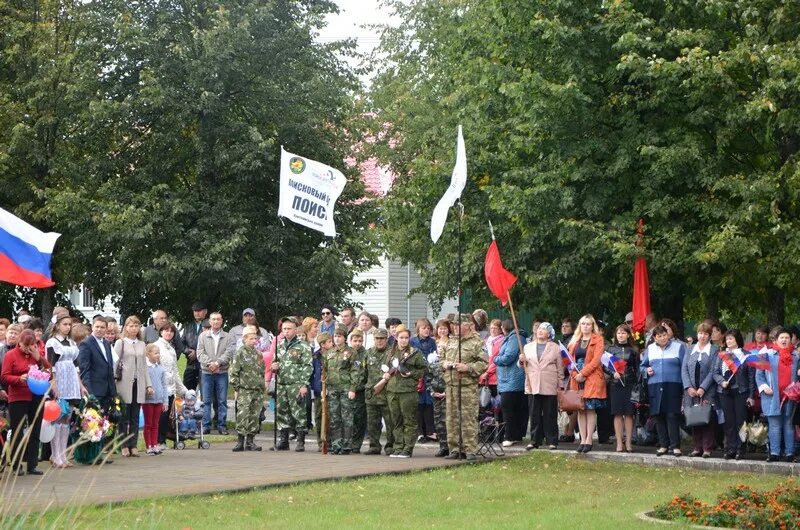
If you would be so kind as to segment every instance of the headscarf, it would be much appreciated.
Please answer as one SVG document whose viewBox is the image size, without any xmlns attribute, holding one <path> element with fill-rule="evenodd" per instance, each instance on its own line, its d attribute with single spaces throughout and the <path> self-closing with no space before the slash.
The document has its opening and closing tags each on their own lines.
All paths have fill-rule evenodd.
<svg viewBox="0 0 800 530">
<path fill-rule="evenodd" d="M 542 328 L 547 329 L 550 340 L 554 340 L 555 338 L 555 330 L 553 326 L 548 322 L 542 322 L 539 326 L 540 330 Z"/>
</svg>

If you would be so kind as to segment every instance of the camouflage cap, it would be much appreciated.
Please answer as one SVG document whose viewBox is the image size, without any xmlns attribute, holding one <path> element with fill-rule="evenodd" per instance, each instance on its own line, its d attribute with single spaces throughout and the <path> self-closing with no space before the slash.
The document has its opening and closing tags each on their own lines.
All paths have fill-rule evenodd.
<svg viewBox="0 0 800 530">
<path fill-rule="evenodd" d="M 473 315 L 469 313 L 465 313 L 460 315 L 458 322 L 462 323 L 466 323 L 475 324 L 475 321 Z"/>
<path fill-rule="evenodd" d="M 326 342 L 332 340 L 332 336 L 329 333 L 325 332 L 321 332 L 316 336 L 317 344 L 322 345 Z"/>
<path fill-rule="evenodd" d="M 257 335 L 258 333 L 258 329 L 254 326 L 247 326 L 243 328 L 243 332 L 242 333 L 243 337 L 249 335 Z"/>
<path fill-rule="evenodd" d="M 363 338 L 364 334 L 363 333 L 360 329 L 356 328 L 350 333 L 350 337 L 359 337 Z"/>
<path fill-rule="evenodd" d="M 387 330 L 384 328 L 378 328 L 378 329 L 374 331 L 373 336 L 375 339 L 384 338 L 388 338 L 389 334 Z"/>
<path fill-rule="evenodd" d="M 348 333 L 348 330 L 346 326 L 342 325 L 337 325 L 334 332 L 334 335 L 341 335 L 346 337 Z"/>
<path fill-rule="evenodd" d="M 300 324 L 296 318 L 292 316 L 288 316 L 281 319 L 281 324 L 282 324 L 286 322 L 290 322 L 294 324 L 295 326 L 299 326 Z"/>
</svg>

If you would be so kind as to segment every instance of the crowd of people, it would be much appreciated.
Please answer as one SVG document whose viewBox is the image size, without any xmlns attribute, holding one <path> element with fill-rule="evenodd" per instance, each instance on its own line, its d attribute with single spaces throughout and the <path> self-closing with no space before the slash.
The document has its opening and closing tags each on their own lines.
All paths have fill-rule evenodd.
<svg viewBox="0 0 800 530">
<path fill-rule="evenodd" d="M 260 430 L 268 397 L 274 398 L 277 432 L 275 450 L 305 451 L 306 433 L 315 430 L 318 450 L 337 455 L 360 453 L 366 436 L 366 454 L 411 458 L 417 442 L 438 442 L 437 457 L 475 459 L 482 416 L 489 413 L 501 433 L 503 447 L 518 445 L 529 436 L 528 450 L 570 442 L 583 454 L 613 438 L 618 452 L 633 452 L 633 445 L 656 444 L 656 454 L 682 456 L 681 431 L 692 434 L 692 456 L 709 458 L 718 447 L 725 458 L 743 458 L 748 447 L 739 434 L 743 424 L 767 420 L 769 460 L 795 461 L 795 384 L 798 380 L 798 336 L 791 329 L 759 327 L 746 345 L 740 332 L 715 321 L 702 321 L 684 341 L 675 322 L 649 315 L 642 332 L 632 331 L 632 313 L 607 336 L 606 324 L 586 314 L 574 326 L 571 319 L 561 320 L 559 334 L 551 323 L 536 319 L 532 324 L 530 337 L 510 320 L 489 320 L 485 311 L 451 315 L 434 323 L 423 317 L 408 325 L 393 317 L 381 322 L 370 312 L 324 305 L 319 316 L 289 316 L 277 322 L 277 336 L 258 324 L 255 309 L 243 309 L 240 323 L 225 331 L 223 315 L 198 302 L 192 306 L 193 319 L 178 327 L 163 310 L 156 310 L 146 328 L 137 316 L 128 316 L 121 325 L 113 318 L 96 316 L 89 325 L 57 306 L 48 325 L 22 311 L 14 323 L 0 318 L 0 415 L 8 433 L 28 428 L 28 437 L 3 437 L 5 460 L 18 474 L 40 474 L 38 462 L 48 459 L 57 468 L 73 467 L 68 447 L 81 427 L 76 412 L 90 397 L 104 416 L 116 425 L 113 436 L 122 457 L 138 457 L 139 428 L 143 422 L 146 454 L 156 456 L 165 451 L 167 436 L 194 437 L 194 432 L 228 434 L 228 386 L 232 387 L 236 408 L 236 451 L 261 451 L 254 438 Z M 44 399 L 57 402 L 63 413 L 51 422 L 55 433 L 48 444 L 39 444 Z M 32 370 L 50 373 L 50 388 L 43 396 L 31 391 L 28 382 Z M 567 394 L 581 396 L 575 412 L 562 411 Z M 179 374 L 179 356 L 186 356 L 185 369 Z"/>
</svg>

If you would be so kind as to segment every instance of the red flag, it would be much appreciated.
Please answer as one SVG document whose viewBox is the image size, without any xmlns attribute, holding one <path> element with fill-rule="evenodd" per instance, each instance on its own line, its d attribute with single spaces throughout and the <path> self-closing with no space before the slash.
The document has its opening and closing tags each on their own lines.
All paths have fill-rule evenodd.
<svg viewBox="0 0 800 530">
<path fill-rule="evenodd" d="M 503 266 L 497 244 L 494 239 L 487 251 L 485 262 L 485 278 L 489 289 L 500 301 L 504 307 L 508 303 L 509 295 L 509 291 L 518 278 Z"/>
<path fill-rule="evenodd" d="M 640 332 L 644 330 L 645 322 L 647 316 L 651 311 L 649 282 L 647 264 L 644 256 L 639 256 L 635 263 L 634 274 L 633 297 L 633 330 Z M 644 223 L 640 218 L 639 222 L 637 246 L 643 245 L 643 237 Z"/>
</svg>

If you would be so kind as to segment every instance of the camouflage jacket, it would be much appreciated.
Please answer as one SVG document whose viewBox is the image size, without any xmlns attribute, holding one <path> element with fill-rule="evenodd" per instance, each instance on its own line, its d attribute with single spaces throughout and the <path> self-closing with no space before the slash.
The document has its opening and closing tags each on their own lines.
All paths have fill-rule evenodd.
<svg viewBox="0 0 800 530">
<path fill-rule="evenodd" d="M 365 384 L 365 395 L 368 400 L 375 398 L 373 390 L 374 386 L 382 379 L 384 372 L 382 371 L 381 366 L 390 362 L 388 358 L 391 352 L 390 348 L 386 348 L 382 350 L 377 350 L 374 346 L 365 352 L 365 357 L 362 371 Z M 380 394 L 376 397 L 385 400 L 385 394 Z"/>
<path fill-rule="evenodd" d="M 307 385 L 313 369 L 312 363 L 313 355 L 309 344 L 295 337 L 290 341 L 284 340 L 278 345 L 276 359 L 279 364 L 278 385 L 301 386 Z"/>
<path fill-rule="evenodd" d="M 488 369 L 488 356 L 484 348 L 484 342 L 477 333 L 474 332 L 469 335 L 462 338 L 461 345 L 461 362 L 468 365 L 468 371 L 461 375 L 461 381 L 465 384 L 478 384 L 478 378 Z M 459 363 L 459 353 L 458 336 L 451 336 L 445 349 L 443 357 L 439 362 L 446 363 Z M 449 385 L 457 385 L 459 378 L 455 369 L 444 371 L 444 380 Z"/>
<path fill-rule="evenodd" d="M 360 370 L 356 365 L 354 358 L 355 356 L 351 348 L 346 346 L 331 348 L 323 358 L 323 366 L 326 372 L 327 378 L 327 391 L 355 391 L 357 380 L 359 376 Z"/>
<path fill-rule="evenodd" d="M 353 362 L 358 371 L 357 375 L 354 379 L 355 392 L 361 392 L 365 390 L 366 382 L 366 371 L 365 367 L 366 351 L 363 347 L 360 347 L 354 351 Z"/>
<path fill-rule="evenodd" d="M 241 389 L 252 390 L 265 390 L 265 365 L 262 354 L 254 348 L 242 345 L 235 353 L 229 369 L 229 380 L 233 389 L 237 391 Z"/>
<path fill-rule="evenodd" d="M 392 349 L 389 360 L 399 359 L 400 363 L 400 370 L 393 375 L 386 385 L 386 391 L 394 393 L 417 392 L 418 382 L 425 372 L 427 367 L 427 362 L 420 351 L 409 346 L 404 350 Z M 401 372 L 405 374 L 401 376 Z"/>
<path fill-rule="evenodd" d="M 429 364 L 425 377 L 426 388 L 428 392 L 432 394 L 433 392 L 442 393 L 446 391 L 446 385 L 444 377 L 444 371 L 441 361 L 435 363 Z"/>
</svg>

